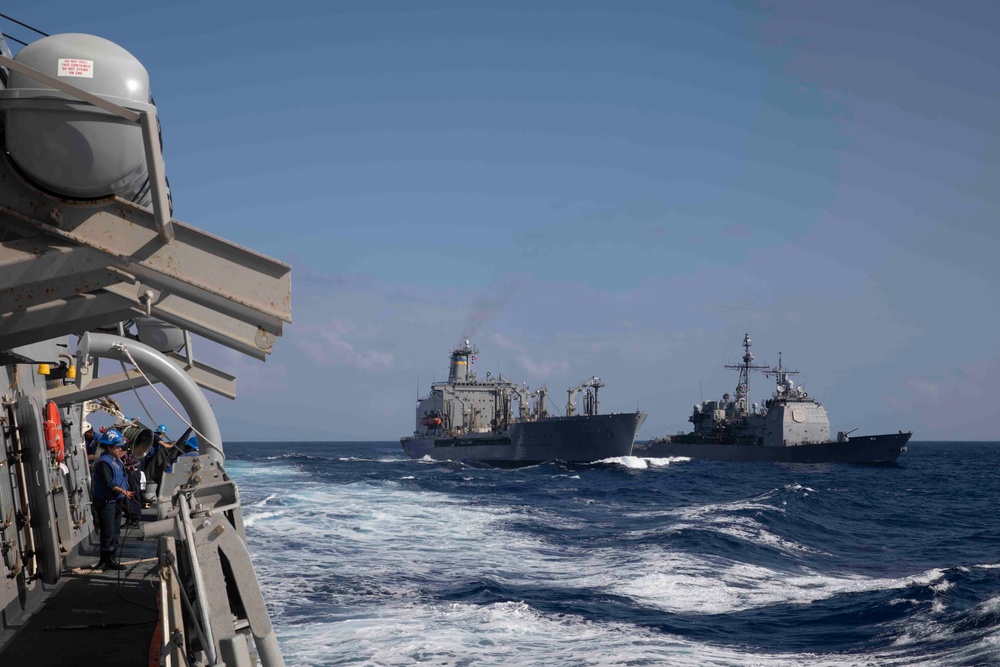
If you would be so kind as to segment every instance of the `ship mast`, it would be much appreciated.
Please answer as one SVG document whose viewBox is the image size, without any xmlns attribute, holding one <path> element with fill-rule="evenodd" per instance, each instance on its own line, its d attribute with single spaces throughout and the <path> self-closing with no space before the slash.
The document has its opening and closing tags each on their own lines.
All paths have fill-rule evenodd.
<svg viewBox="0 0 1000 667">
<path fill-rule="evenodd" d="M 769 370 L 768 366 L 752 365 L 755 358 L 750 351 L 751 341 L 748 333 L 744 337 L 743 344 L 745 351 L 743 358 L 743 364 L 739 365 L 726 365 L 725 368 L 739 371 L 740 375 L 736 389 L 735 403 L 737 416 L 745 416 L 749 414 L 749 372 L 752 370 Z"/>
<path fill-rule="evenodd" d="M 782 354 L 779 350 L 779 363 L 777 367 L 768 369 L 776 374 L 776 382 L 779 392 L 784 392 L 788 389 L 787 378 L 791 375 L 798 375 L 800 371 L 794 370 L 795 371 L 788 370 L 783 367 Z"/>
</svg>

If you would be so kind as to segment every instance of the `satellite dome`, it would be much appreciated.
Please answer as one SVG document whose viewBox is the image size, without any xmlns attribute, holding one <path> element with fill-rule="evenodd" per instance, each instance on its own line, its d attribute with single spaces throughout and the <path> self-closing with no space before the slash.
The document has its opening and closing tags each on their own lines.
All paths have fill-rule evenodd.
<svg viewBox="0 0 1000 667">
<path fill-rule="evenodd" d="M 151 202 L 141 126 L 41 83 L 22 73 L 11 71 L 7 88 L 0 95 L 4 100 L 16 100 L 16 105 L 10 103 L 5 112 L 7 149 L 14 162 L 28 178 L 46 190 L 71 199 L 93 199 L 116 195 L 146 206 Z M 48 36 L 26 46 L 14 57 L 17 61 L 69 84 L 131 110 L 156 112 L 150 97 L 148 72 L 133 55 L 113 42 L 91 35 L 71 33 Z"/>
<path fill-rule="evenodd" d="M 185 343 L 185 333 L 182 329 L 155 318 L 135 318 L 137 337 L 139 341 L 161 352 L 177 352 Z"/>
</svg>

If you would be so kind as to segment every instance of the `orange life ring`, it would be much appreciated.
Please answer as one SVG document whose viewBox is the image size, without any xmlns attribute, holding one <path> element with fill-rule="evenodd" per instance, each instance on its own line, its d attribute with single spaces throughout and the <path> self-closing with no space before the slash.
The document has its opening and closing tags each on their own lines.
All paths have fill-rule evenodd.
<svg viewBox="0 0 1000 667">
<path fill-rule="evenodd" d="M 62 463 L 65 457 L 65 449 L 62 425 L 60 413 L 57 405 L 50 400 L 46 405 L 45 412 L 45 420 L 43 424 L 44 436 L 46 445 L 51 454 L 54 456 L 57 463 Z"/>
</svg>

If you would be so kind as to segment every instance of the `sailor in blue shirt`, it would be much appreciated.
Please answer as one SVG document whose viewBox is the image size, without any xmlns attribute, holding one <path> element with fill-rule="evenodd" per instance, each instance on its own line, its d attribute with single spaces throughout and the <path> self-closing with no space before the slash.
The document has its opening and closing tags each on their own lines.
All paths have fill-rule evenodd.
<svg viewBox="0 0 1000 667">
<path fill-rule="evenodd" d="M 185 452 L 181 456 L 199 456 L 199 443 L 196 435 L 192 435 L 192 436 L 183 442 Z"/>
<path fill-rule="evenodd" d="M 167 442 L 169 447 L 169 441 L 166 437 L 167 429 L 166 425 L 161 424 L 156 427 L 153 436 L 152 445 L 147 451 L 143 459 L 141 470 L 146 471 L 151 463 L 156 459 L 158 453 L 163 446 L 163 442 Z M 147 482 L 151 476 L 147 473 Z"/>
<path fill-rule="evenodd" d="M 124 455 L 125 440 L 116 429 L 111 428 L 97 437 L 97 442 L 105 448 L 105 452 L 98 457 L 94 468 L 93 499 L 94 516 L 98 523 L 100 536 L 100 562 L 97 564 L 105 569 L 120 570 L 126 569 L 114 559 L 118 546 L 123 501 L 133 496 L 135 492 L 129 489 L 125 469 L 121 459 Z"/>
<path fill-rule="evenodd" d="M 84 420 L 83 425 L 83 434 L 85 441 L 85 447 L 88 461 L 91 465 L 96 459 L 97 442 L 94 430 L 90 423 Z"/>
</svg>

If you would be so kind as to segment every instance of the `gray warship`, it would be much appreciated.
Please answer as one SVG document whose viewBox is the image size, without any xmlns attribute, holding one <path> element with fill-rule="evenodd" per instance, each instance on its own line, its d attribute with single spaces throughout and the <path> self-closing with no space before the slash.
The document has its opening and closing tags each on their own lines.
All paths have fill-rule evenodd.
<svg viewBox="0 0 1000 667">
<path fill-rule="evenodd" d="M 6 665 L 119 664 L 280 666 L 284 663 L 248 552 L 238 489 L 226 472 L 221 430 L 203 389 L 235 399 L 235 378 L 193 358 L 192 333 L 263 361 L 290 318 L 290 267 L 171 218 L 171 202 L 163 165 L 158 116 L 150 92 L 148 73 L 135 57 L 113 42 L 90 35 L 63 33 L 28 42 L 15 58 L 0 34 L 0 120 L 3 132 L 0 154 L 0 384 L 0 663 Z M 170 391 L 201 441 L 201 454 L 180 458 L 147 499 L 154 502 L 137 530 L 125 528 L 118 558 L 125 571 L 102 571 L 98 566 L 91 479 L 83 433 L 86 416 L 113 403 L 111 396 L 148 385 L 160 385 Z M 124 434 L 139 456 L 153 435 L 132 419 Z"/>
<path fill-rule="evenodd" d="M 564 417 L 550 415 L 547 405 L 547 389 L 543 387 L 533 392 L 524 384 L 518 385 L 499 374 L 494 379 L 488 372 L 485 380 L 478 380 L 470 367 L 479 351 L 467 341 L 450 351 L 449 377 L 446 382 L 433 383 L 429 395 L 418 400 L 416 407 L 416 427 L 413 435 L 401 438 L 401 444 L 406 453 L 413 458 L 482 462 L 492 465 L 524 465 L 556 460 L 575 463 L 587 463 L 631 454 L 636 435 L 646 416 L 643 412 L 599 414 L 598 391 L 605 384 L 596 376 L 569 390 Z M 583 414 L 576 414 L 575 397 L 583 391 Z M 512 409 L 517 402 L 517 417 Z"/>
<path fill-rule="evenodd" d="M 753 365 L 755 357 L 750 351 L 751 341 L 748 333 L 743 340 L 744 353 L 741 365 L 727 365 L 726 368 L 740 371 L 734 398 L 725 393 L 720 401 L 706 401 L 695 405 L 689 420 L 694 426 L 693 432 L 655 439 L 637 448 L 636 455 L 647 457 L 681 457 L 727 461 L 763 461 L 809 463 L 839 462 L 844 463 L 893 463 L 906 448 L 912 432 L 878 435 L 854 436 L 849 432 L 839 432 L 836 441 L 830 441 L 830 424 L 825 408 L 790 379 L 799 372 L 784 368 L 780 353 L 777 367 Z M 750 402 L 750 374 L 755 371 L 774 376 L 776 384 L 773 395 L 760 406 Z"/>
</svg>

